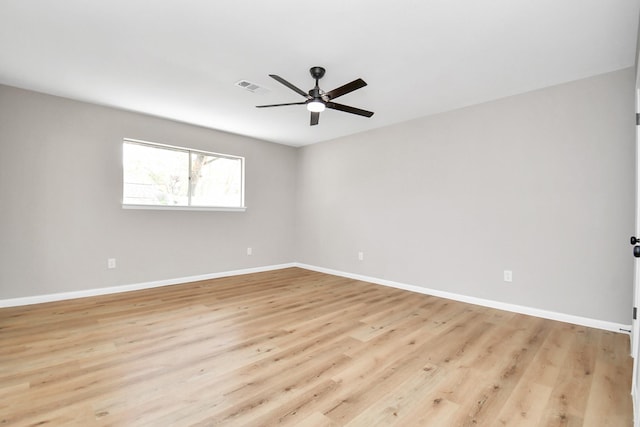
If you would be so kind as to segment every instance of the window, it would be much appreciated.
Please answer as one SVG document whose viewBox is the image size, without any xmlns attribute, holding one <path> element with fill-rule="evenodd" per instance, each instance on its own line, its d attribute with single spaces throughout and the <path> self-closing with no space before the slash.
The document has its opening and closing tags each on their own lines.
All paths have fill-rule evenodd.
<svg viewBox="0 0 640 427">
<path fill-rule="evenodd" d="M 240 157 L 199 151 L 183 148 L 125 139 L 123 143 L 123 208 L 166 208 L 244 210 L 244 158 Z"/>
</svg>

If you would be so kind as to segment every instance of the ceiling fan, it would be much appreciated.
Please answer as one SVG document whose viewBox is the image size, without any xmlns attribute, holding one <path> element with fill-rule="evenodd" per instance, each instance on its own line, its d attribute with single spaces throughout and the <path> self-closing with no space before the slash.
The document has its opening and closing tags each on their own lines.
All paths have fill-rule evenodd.
<svg viewBox="0 0 640 427">
<path fill-rule="evenodd" d="M 307 99 L 302 102 L 298 102 L 255 106 L 261 108 L 294 105 L 306 105 L 311 114 L 310 121 L 311 126 L 317 125 L 319 121 L 319 113 L 323 111 L 327 108 L 350 113 L 366 117 L 371 117 L 374 113 L 369 111 L 337 103 L 331 100 L 361 88 L 368 84 L 360 78 L 330 91 L 325 92 L 319 88 L 318 81 L 325 75 L 325 68 L 316 66 L 310 69 L 310 74 L 315 80 L 315 87 L 307 93 L 295 86 L 278 75 L 270 74 L 269 76 Z"/>
</svg>

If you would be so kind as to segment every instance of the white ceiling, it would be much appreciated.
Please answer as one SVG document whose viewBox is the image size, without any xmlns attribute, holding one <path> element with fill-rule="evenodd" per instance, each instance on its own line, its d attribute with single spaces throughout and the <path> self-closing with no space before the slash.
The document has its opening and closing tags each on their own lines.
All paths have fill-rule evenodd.
<svg viewBox="0 0 640 427">
<path fill-rule="evenodd" d="M 607 72 L 634 65 L 640 0 L 325 0 L 321 1 L 281 0 L 266 1 L 250 0 L 120 0 L 98 1 L 76 0 L 0 0 L 0 83 L 81 100 L 141 112 L 293 146 L 301 146 L 494 99 Z M 320 125 L 309 127 L 309 114 L 302 105 L 257 110 L 254 105 L 303 101 L 302 97 L 267 76 L 275 73 L 306 91 L 314 85 L 307 69 L 318 64 L 328 70 L 319 87 L 327 91 L 360 77 L 369 85 L 339 98 L 337 102 L 376 112 L 370 119 L 330 109 L 320 114 Z M 267 94 L 250 93 L 233 85 L 242 78 L 271 89 Z"/>
</svg>

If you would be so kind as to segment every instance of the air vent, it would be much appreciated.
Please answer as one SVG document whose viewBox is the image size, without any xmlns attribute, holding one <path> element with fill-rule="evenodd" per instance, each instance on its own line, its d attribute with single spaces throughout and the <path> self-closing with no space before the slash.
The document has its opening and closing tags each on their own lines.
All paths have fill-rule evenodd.
<svg viewBox="0 0 640 427">
<path fill-rule="evenodd" d="M 253 93 L 266 93 L 270 90 L 266 88 L 245 80 L 239 80 L 239 81 L 235 83 L 235 85 L 241 88 L 249 91 Z"/>
</svg>

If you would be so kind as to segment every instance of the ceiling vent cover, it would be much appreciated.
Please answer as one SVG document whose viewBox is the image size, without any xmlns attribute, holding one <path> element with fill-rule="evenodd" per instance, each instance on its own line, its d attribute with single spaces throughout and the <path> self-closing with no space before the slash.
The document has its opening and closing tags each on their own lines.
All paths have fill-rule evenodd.
<svg viewBox="0 0 640 427">
<path fill-rule="evenodd" d="M 266 93 L 270 90 L 266 88 L 254 83 L 250 82 L 246 80 L 239 80 L 239 81 L 235 83 L 235 85 L 241 88 L 249 91 L 253 93 Z"/>
</svg>

